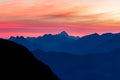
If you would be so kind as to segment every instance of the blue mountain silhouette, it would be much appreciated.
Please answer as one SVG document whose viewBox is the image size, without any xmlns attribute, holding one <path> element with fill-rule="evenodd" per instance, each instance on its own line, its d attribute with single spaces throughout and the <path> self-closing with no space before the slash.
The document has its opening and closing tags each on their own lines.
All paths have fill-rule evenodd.
<svg viewBox="0 0 120 80">
<path fill-rule="evenodd" d="M 53 49 L 53 52 L 55 48 L 59 45 L 63 43 L 64 43 L 74 40 L 78 39 L 79 37 L 70 36 L 64 31 L 61 32 L 61 33 L 54 35 L 50 34 L 46 34 L 42 36 L 37 37 L 35 38 L 36 37 L 32 38 L 28 37 L 29 38 L 25 38 L 22 36 L 18 37 L 20 36 L 14 37 L 10 37 L 9 40 L 11 40 L 20 44 L 27 47 L 29 50 L 41 49 L 45 51 L 52 51 Z"/>
<path fill-rule="evenodd" d="M 40 49 L 47 52 L 51 51 L 60 52 L 70 53 L 75 54 L 79 54 L 81 55 L 91 53 L 102 52 L 100 53 L 105 52 L 109 52 L 115 49 L 120 48 L 120 33 L 113 34 L 111 33 L 105 33 L 101 35 L 100 35 L 96 33 L 88 35 L 81 37 L 69 36 L 67 32 L 63 31 L 61 33 L 53 35 L 51 34 L 46 34 L 42 36 L 30 38 L 31 37 L 26 38 L 22 37 L 12 37 L 8 40 L 11 40 L 18 43 L 23 45 L 27 47 L 28 49 L 32 51 L 35 50 Z"/>
<path fill-rule="evenodd" d="M 34 43 L 33 42 L 28 40 L 22 36 L 18 36 L 16 37 L 10 37 L 9 40 L 13 41 L 26 47 L 30 50 L 34 50 L 40 47 L 41 46 Z"/>
<path fill-rule="evenodd" d="M 75 55 L 66 53 L 56 52 L 44 52 L 40 50 L 36 50 L 32 52 L 36 58 L 42 61 L 51 67 L 52 70 L 63 80 L 120 80 L 120 75 L 119 77 L 120 71 L 120 48 L 107 53 L 100 53 L 84 55 Z"/>
</svg>

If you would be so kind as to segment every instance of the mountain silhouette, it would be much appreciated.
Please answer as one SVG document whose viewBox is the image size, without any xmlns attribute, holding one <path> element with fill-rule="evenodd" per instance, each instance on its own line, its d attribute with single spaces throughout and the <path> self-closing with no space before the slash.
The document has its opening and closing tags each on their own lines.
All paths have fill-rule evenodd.
<svg viewBox="0 0 120 80">
<path fill-rule="evenodd" d="M 19 36 L 15 37 L 10 37 L 9 40 L 13 41 L 21 45 L 25 46 L 30 50 L 34 50 L 40 48 L 40 44 L 39 46 L 31 41 L 28 40 L 22 36 Z"/>
<path fill-rule="evenodd" d="M 69 36 L 67 32 L 63 31 L 57 35 L 68 37 Z"/>
<path fill-rule="evenodd" d="M 66 33 L 68 32 L 62 31 L 61 33 L 53 35 L 51 34 L 45 34 L 45 35 L 34 38 L 30 38 L 29 36 L 29 38 L 19 37 L 10 37 L 9 41 L 10 40 L 16 42 L 22 45 L 27 47 L 28 49 L 32 51 L 33 50 L 37 49 L 41 49 L 45 51 L 54 51 L 56 47 L 63 43 L 64 43 L 74 40 L 78 39 L 78 37 L 70 36 Z M 20 39 L 23 38 L 24 38 L 24 40 Z"/>
<path fill-rule="evenodd" d="M 64 43 L 63 43 L 56 47 L 54 51 L 57 52 L 62 52 L 76 54 L 85 55 L 89 53 L 97 53 L 101 52 L 102 53 L 107 52 L 111 52 L 112 50 L 120 48 L 119 44 L 120 45 L 119 39 L 120 39 L 119 33 L 116 34 L 108 33 L 100 35 L 96 33 L 93 34 L 91 34 L 80 38 L 76 40 L 71 41 Z"/>
<path fill-rule="evenodd" d="M 99 53 L 110 52 L 115 49 L 120 48 L 120 43 L 119 41 L 120 37 L 120 33 L 112 34 L 114 33 L 105 33 L 101 35 L 100 35 L 96 33 L 95 33 L 81 37 L 69 36 L 67 32 L 63 31 L 58 34 L 53 35 L 51 34 L 46 34 L 43 36 L 31 38 L 30 37 L 28 38 L 23 38 L 26 40 L 19 39 L 18 37 L 14 37 L 14 39 L 10 38 L 9 40 L 11 40 L 27 47 L 30 51 L 34 51 L 35 50 L 40 49 L 47 52 L 53 51 L 54 52 L 62 52 L 74 54 L 85 55 L 91 53 Z"/>
<path fill-rule="evenodd" d="M 116 49 L 110 52 L 102 53 L 94 53 L 86 55 L 75 55 L 67 53 L 57 52 L 45 52 L 40 50 L 36 50 L 32 52 L 36 57 L 38 59 L 49 65 L 56 74 L 63 80 L 120 80 L 120 48 L 118 49 Z"/>
<path fill-rule="evenodd" d="M 1 79 L 6 79 L 19 80 L 17 79 L 24 80 L 22 79 L 29 80 L 59 80 L 57 76 L 53 73 L 49 67 L 42 62 L 37 60 L 31 53 L 28 49 L 18 44 L 17 44 L 14 42 L 6 40 L 0 39 L 0 52 L 1 66 L 0 70 L 1 68 L 0 74 L 1 72 Z"/>
</svg>

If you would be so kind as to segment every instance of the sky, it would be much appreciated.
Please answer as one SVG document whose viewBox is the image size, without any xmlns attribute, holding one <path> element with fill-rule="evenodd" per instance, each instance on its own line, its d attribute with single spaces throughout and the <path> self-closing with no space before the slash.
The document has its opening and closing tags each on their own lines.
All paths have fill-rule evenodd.
<svg viewBox="0 0 120 80">
<path fill-rule="evenodd" d="M 10 36 L 22 36 L 20 35 L 27 36 L 37 36 L 42 35 L 48 33 L 56 34 L 62 31 L 67 31 L 70 35 L 81 36 L 82 36 L 93 33 L 98 33 L 100 34 L 108 32 L 116 33 L 120 32 L 120 0 L 0 0 L 0 37 L 2 37 L 6 38 Z"/>
</svg>

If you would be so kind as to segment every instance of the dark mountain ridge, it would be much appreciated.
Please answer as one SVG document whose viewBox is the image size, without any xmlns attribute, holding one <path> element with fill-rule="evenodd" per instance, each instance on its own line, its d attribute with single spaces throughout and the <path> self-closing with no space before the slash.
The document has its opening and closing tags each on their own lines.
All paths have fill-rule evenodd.
<svg viewBox="0 0 120 80">
<path fill-rule="evenodd" d="M 11 41 L 0 39 L 0 49 L 1 69 L 0 67 L 1 71 L 0 69 L 1 77 L 1 79 L 7 79 L 18 80 L 18 79 L 22 80 L 26 79 L 24 80 L 59 80 L 57 76 L 53 73 L 49 67 L 42 62 L 37 60 L 28 49 L 22 46 L 17 44 L 17 43 Z"/>
</svg>

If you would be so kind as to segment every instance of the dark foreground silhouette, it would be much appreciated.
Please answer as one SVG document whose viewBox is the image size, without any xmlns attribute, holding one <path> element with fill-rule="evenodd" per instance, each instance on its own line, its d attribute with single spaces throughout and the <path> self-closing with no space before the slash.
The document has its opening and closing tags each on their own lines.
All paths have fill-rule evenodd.
<svg viewBox="0 0 120 80">
<path fill-rule="evenodd" d="M 16 80 L 20 79 L 18 80 L 59 80 L 57 76 L 56 78 L 56 75 L 52 73 L 51 69 L 46 65 L 43 63 L 39 61 L 32 55 L 30 51 L 26 50 L 28 49 L 24 47 L 13 42 L 6 40 L 0 39 L 0 66 L 1 67 L 0 70 L 1 68 L 0 72 L 1 76 L 0 78 L 4 80 L 9 79 L 14 80 L 12 79 Z"/>
</svg>

